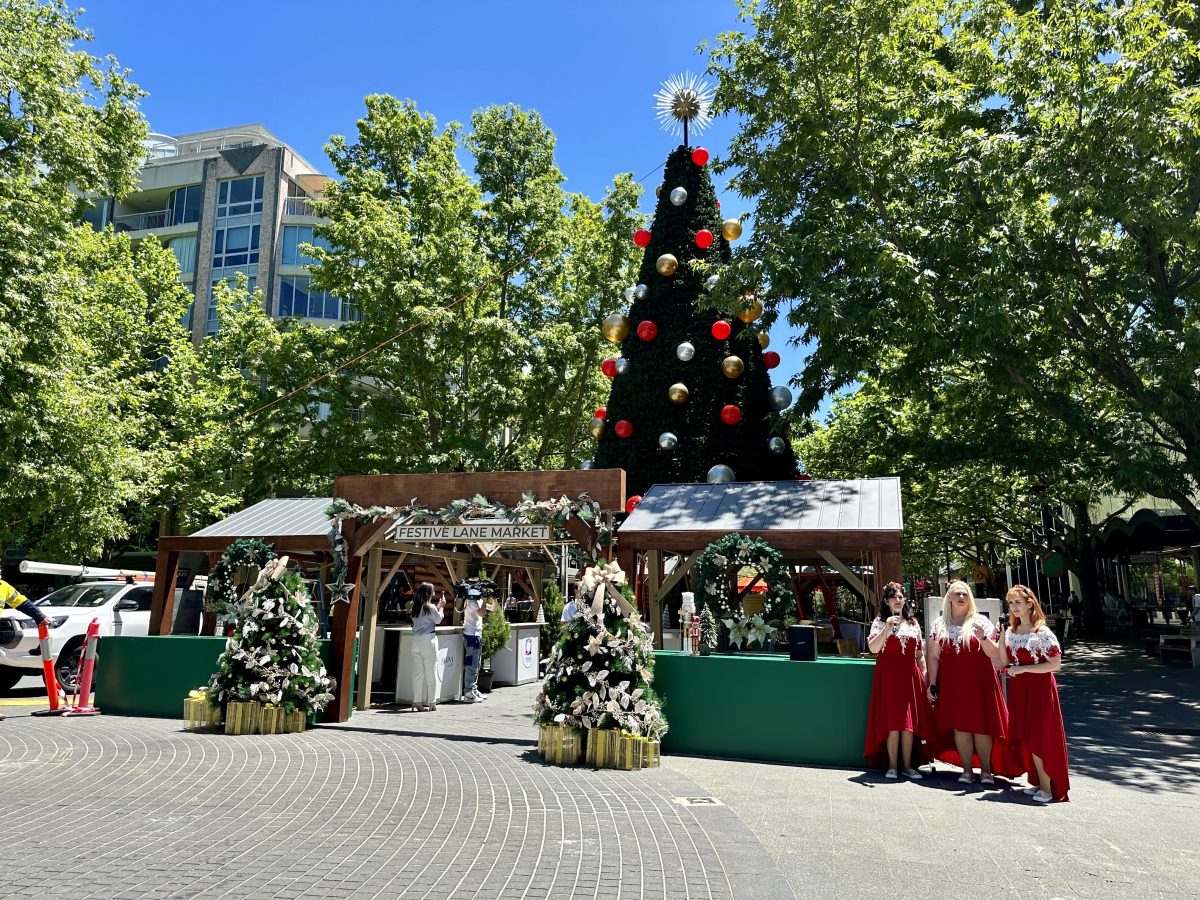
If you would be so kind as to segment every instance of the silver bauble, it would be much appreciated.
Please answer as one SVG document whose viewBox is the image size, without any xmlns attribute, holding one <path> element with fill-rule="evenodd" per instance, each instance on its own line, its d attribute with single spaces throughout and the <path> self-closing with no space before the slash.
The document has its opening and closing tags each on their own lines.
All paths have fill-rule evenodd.
<svg viewBox="0 0 1200 900">
<path fill-rule="evenodd" d="M 678 345 L 676 351 L 677 357 L 682 361 L 687 362 L 693 360 L 695 353 L 695 347 L 689 342 L 685 341 Z"/>
<path fill-rule="evenodd" d="M 705 288 L 710 291 L 716 288 L 720 280 L 718 275 L 714 274 L 708 277 L 705 282 Z"/>
<path fill-rule="evenodd" d="M 661 449 L 668 451 L 674 450 L 678 445 L 678 439 L 676 435 L 670 432 L 662 432 L 658 438 L 658 444 Z"/>
<path fill-rule="evenodd" d="M 670 191 L 670 200 L 673 205 L 677 206 L 681 206 L 687 202 L 688 196 L 686 189 L 682 187 L 676 187 Z"/>
<path fill-rule="evenodd" d="M 580 468 L 584 470 L 589 470 L 593 468 L 594 464 L 593 459 L 584 459 L 580 464 Z"/>
<path fill-rule="evenodd" d="M 776 411 L 781 411 L 789 407 L 792 402 L 792 395 L 789 389 L 784 386 L 776 386 L 771 389 L 769 393 L 769 402 L 772 409 Z"/>
<path fill-rule="evenodd" d="M 776 455 L 781 455 L 786 452 L 787 444 L 783 438 L 776 436 L 770 438 L 768 442 L 768 449 L 771 454 Z"/>
<path fill-rule="evenodd" d="M 630 370 L 630 362 L 628 358 L 621 357 L 616 360 L 615 367 L 617 375 L 624 375 Z M 788 396 L 788 402 L 790 402 L 790 393 Z"/>
<path fill-rule="evenodd" d="M 634 289 L 634 295 L 636 299 L 644 299 L 648 293 L 648 288 L 646 284 L 639 283 Z"/>
<path fill-rule="evenodd" d="M 711 467 L 707 474 L 707 482 L 711 484 L 732 483 L 735 478 L 735 472 L 728 466 L 723 464 L 719 464 Z"/>
<path fill-rule="evenodd" d="M 635 299 L 636 293 L 636 288 L 633 286 L 627 286 L 624 291 L 624 295 L 627 302 L 631 302 Z"/>
</svg>

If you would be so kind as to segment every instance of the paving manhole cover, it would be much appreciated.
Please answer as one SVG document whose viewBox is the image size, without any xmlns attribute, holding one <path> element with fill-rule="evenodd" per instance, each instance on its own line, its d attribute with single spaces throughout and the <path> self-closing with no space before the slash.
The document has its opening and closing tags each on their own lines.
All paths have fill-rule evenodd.
<svg viewBox="0 0 1200 900">
<path fill-rule="evenodd" d="M 714 797 L 673 797 L 672 802 L 679 805 L 690 806 L 723 806 L 724 804 L 718 799 Z"/>
<path fill-rule="evenodd" d="M 1174 728 L 1170 729 L 1145 727 L 1133 729 L 1136 733 L 1164 736 L 1173 736 L 1200 737 L 1200 729 Z"/>
</svg>

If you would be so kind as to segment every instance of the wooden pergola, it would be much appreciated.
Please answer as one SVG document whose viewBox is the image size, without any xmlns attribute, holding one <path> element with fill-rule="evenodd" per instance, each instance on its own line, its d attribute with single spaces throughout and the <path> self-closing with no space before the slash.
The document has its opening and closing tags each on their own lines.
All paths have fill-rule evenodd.
<svg viewBox="0 0 1200 900">
<path fill-rule="evenodd" d="M 871 603 L 877 602 L 876 589 L 890 581 L 902 580 L 902 516 L 899 478 L 879 479 L 654 485 L 618 531 L 618 559 L 625 572 L 636 572 L 638 554 L 644 555 L 650 619 L 658 649 L 662 647 L 662 599 L 690 572 L 707 545 L 733 532 L 761 539 L 780 552 L 786 565 L 833 568 Z M 852 562 L 872 567 L 874 577 L 870 585 L 852 570 Z M 665 576 L 665 556 L 676 556 L 675 568 Z"/>
<path fill-rule="evenodd" d="M 380 591 L 407 557 L 418 556 L 439 560 L 455 581 L 466 575 L 468 566 L 481 561 L 487 567 L 521 570 L 536 602 L 540 602 L 540 564 L 491 552 L 467 553 L 388 539 L 396 518 L 386 517 L 362 526 L 349 519 L 342 524 L 349 565 L 346 581 L 354 586 L 347 604 L 336 604 L 332 610 L 331 669 L 338 683 L 325 717 L 331 721 L 347 721 L 354 698 L 350 689 L 354 674 L 354 643 L 358 633 L 365 574 L 368 588 L 361 633 L 368 638 L 360 645 L 360 704 L 368 695 Z M 335 480 L 333 496 L 365 508 L 376 506 L 401 508 L 414 504 L 429 509 L 442 509 L 457 500 L 483 495 L 490 501 L 514 508 L 529 493 L 541 501 L 587 494 L 608 518 L 625 506 L 625 474 L 622 469 L 468 473 L 430 473 L 340 477 Z M 181 552 L 221 553 L 240 538 L 255 538 L 274 545 L 280 555 L 329 561 L 329 521 L 322 511 L 330 502 L 328 498 L 306 498 L 292 501 L 266 501 L 192 535 L 163 537 L 159 542 L 150 634 L 170 634 L 174 593 Z M 598 529 L 576 516 L 563 525 L 571 538 L 592 553 L 598 544 Z M 384 551 L 394 554 L 390 570 L 384 571 Z"/>
</svg>

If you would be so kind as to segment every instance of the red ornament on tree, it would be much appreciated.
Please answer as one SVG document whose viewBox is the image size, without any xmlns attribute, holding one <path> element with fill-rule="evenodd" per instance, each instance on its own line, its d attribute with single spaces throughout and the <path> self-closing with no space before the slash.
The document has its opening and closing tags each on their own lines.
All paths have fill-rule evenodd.
<svg viewBox="0 0 1200 900">
<path fill-rule="evenodd" d="M 709 152 L 704 147 L 698 147 L 693 150 L 691 157 L 695 165 L 699 166 L 703 166 L 709 161 Z"/>
<path fill-rule="evenodd" d="M 812 480 L 812 476 L 807 473 L 799 473 L 797 476 L 797 480 L 803 481 L 807 481 Z"/>
<path fill-rule="evenodd" d="M 651 239 L 651 232 L 645 229 L 638 229 L 634 235 L 634 241 L 637 246 L 643 248 L 647 247 Z"/>
<path fill-rule="evenodd" d="M 630 421 L 622 419 L 617 422 L 614 429 L 616 434 L 622 438 L 628 438 L 633 433 L 633 427 Z"/>
<path fill-rule="evenodd" d="M 718 340 L 724 340 L 728 338 L 731 332 L 731 327 L 729 322 L 724 320 L 718 320 L 712 325 L 711 332 L 713 337 Z"/>
<path fill-rule="evenodd" d="M 616 374 L 616 357 L 611 357 L 605 359 L 602 363 L 602 373 L 609 378 L 615 378 Z"/>
<path fill-rule="evenodd" d="M 602 406 L 596 409 L 594 413 L 594 418 L 605 419 L 607 412 L 606 407 Z"/>
<path fill-rule="evenodd" d="M 642 500 L 643 499 L 641 495 L 635 495 L 628 498 L 625 507 L 626 513 L 632 513 Z"/>
<path fill-rule="evenodd" d="M 768 351 L 762 354 L 764 363 L 768 369 L 775 369 L 780 363 L 781 359 L 779 354 L 774 351 Z"/>
<path fill-rule="evenodd" d="M 645 320 L 638 324 L 636 331 L 639 338 L 645 341 L 653 340 L 657 334 L 657 326 L 653 321 Z"/>
<path fill-rule="evenodd" d="M 712 245 L 714 238 L 712 232 L 706 229 L 702 229 L 696 233 L 694 240 L 697 246 L 703 249 L 707 249 Z"/>
<path fill-rule="evenodd" d="M 739 422 L 742 414 L 739 407 L 732 404 L 727 404 L 722 409 L 720 414 L 723 422 L 729 425 L 734 425 Z"/>
</svg>

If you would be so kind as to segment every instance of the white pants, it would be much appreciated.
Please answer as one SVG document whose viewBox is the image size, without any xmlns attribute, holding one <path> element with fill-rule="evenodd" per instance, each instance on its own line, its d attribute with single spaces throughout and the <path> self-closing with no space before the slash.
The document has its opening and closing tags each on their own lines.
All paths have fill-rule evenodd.
<svg viewBox="0 0 1200 900">
<path fill-rule="evenodd" d="M 412 668 L 413 676 L 413 705 L 432 705 L 437 703 L 441 688 L 441 684 L 437 671 L 438 642 L 435 634 L 420 634 L 413 637 L 413 648 L 414 656 Z"/>
</svg>

